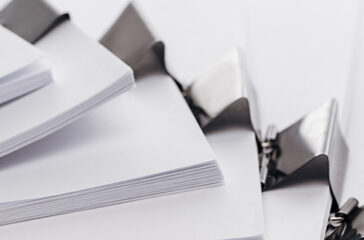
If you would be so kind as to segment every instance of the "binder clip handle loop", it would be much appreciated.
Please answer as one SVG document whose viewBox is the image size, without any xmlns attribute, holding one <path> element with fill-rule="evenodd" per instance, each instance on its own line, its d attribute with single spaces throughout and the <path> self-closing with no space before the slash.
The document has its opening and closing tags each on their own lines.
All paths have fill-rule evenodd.
<svg viewBox="0 0 364 240">
<path fill-rule="evenodd" d="M 345 235 L 350 229 L 349 217 L 358 207 L 358 202 L 359 201 L 354 198 L 350 198 L 337 212 L 331 213 L 329 217 L 328 224 L 325 236 L 325 240 L 338 240 L 343 239 Z"/>
<path fill-rule="evenodd" d="M 279 155 L 280 151 L 280 149 L 277 141 L 278 137 L 278 132 L 277 128 L 273 125 L 270 125 L 267 130 L 265 139 L 260 143 L 261 147 L 260 160 L 260 179 L 263 190 L 272 185 L 275 181 L 273 171 L 274 173 L 275 169 L 276 161 Z"/>
</svg>

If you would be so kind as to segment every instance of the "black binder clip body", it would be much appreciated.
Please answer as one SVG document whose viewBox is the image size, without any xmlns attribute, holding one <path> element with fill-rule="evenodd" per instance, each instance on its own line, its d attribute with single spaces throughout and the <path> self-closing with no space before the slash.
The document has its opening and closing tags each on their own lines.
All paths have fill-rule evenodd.
<svg viewBox="0 0 364 240">
<path fill-rule="evenodd" d="M 364 239 L 364 206 L 358 207 L 358 201 L 354 198 L 350 198 L 338 211 L 330 214 L 329 221 L 327 227 L 325 236 L 325 240 L 357 240 Z"/>
</svg>

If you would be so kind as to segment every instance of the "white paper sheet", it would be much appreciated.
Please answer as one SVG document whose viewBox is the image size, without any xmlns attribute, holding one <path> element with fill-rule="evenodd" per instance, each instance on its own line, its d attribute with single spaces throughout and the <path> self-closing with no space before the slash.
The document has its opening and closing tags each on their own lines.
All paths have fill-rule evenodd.
<svg viewBox="0 0 364 240">
<path fill-rule="evenodd" d="M 323 239 L 323 235 L 331 206 L 332 200 L 328 186 L 325 181 L 312 181 L 312 182 L 296 184 L 283 188 L 266 192 L 263 193 L 263 205 L 266 227 L 266 238 L 269 240 L 278 240 L 287 239 L 305 240 L 310 239 L 314 240 Z"/>
</svg>

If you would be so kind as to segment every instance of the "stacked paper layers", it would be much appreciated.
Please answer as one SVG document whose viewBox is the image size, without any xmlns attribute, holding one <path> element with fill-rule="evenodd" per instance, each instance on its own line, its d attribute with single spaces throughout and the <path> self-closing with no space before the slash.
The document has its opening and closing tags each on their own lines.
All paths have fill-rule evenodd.
<svg viewBox="0 0 364 240">
<path fill-rule="evenodd" d="M 86 117 L 54 134 L 3 158 L 0 164 L 1 171 L 0 178 L 0 225 L 27 220 L 138 200 L 173 193 L 214 186 L 222 184 L 222 175 L 218 167 L 213 154 L 203 134 L 173 80 L 169 76 L 157 73 L 140 80 L 138 89 L 117 98 L 91 113 Z M 8 185 L 10 179 L 12 185 Z"/>
<path fill-rule="evenodd" d="M 132 239 L 172 239 L 176 240 L 195 239 L 244 239 L 255 240 L 262 239 L 264 227 L 262 218 L 261 199 L 259 184 L 258 166 L 255 137 L 251 131 L 246 129 L 233 128 L 227 131 L 219 131 L 208 135 L 208 139 L 216 154 L 218 163 L 225 177 L 225 182 L 223 186 L 160 197 L 88 211 L 80 212 L 49 218 L 8 225 L 0 227 L 0 236 L 10 239 L 26 239 L 47 240 L 51 238 L 55 240 L 67 239 L 72 240 L 84 239 L 95 240 L 103 239 L 107 233 L 107 240 Z"/>
<path fill-rule="evenodd" d="M 94 107 L 103 103 L 132 87 L 134 83 L 131 69 L 99 44 L 87 37 L 68 20 L 57 27 L 36 43 L 36 47 L 45 52 L 51 66 L 54 82 L 25 96 L 5 105 L 0 108 L 0 157 L 5 155 L 29 144 L 57 130 L 73 121 Z"/>
<path fill-rule="evenodd" d="M 1 58 L 0 63 L 0 104 L 6 102 L 43 86 L 51 82 L 51 75 L 49 67 L 44 61 L 45 54 L 41 51 L 13 33 L 0 25 L 0 39 L 1 37 L 0 54 Z"/>
<path fill-rule="evenodd" d="M 0 224 L 6 224 L 44 217 L 102 207 L 104 206 L 123 203 L 167 194 L 168 193 L 173 193 L 219 185 L 222 181 L 220 173 L 215 163 L 208 163 L 203 165 L 186 168 L 155 175 L 115 183 L 69 193 L 46 197 L 38 199 L 34 199 L 4 203 L 0 204 Z"/>
</svg>

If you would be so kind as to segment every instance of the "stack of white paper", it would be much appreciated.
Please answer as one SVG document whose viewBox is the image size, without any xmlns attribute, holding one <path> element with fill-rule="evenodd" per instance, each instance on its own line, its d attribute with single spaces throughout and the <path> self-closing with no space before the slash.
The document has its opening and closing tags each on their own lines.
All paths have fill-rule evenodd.
<svg viewBox="0 0 364 240">
<path fill-rule="evenodd" d="M 96 106 L 101 104 L 132 87 L 134 83 L 131 69 L 99 44 L 90 39 L 70 22 L 66 21 L 50 32 L 34 45 L 47 54 L 47 58 L 51 67 L 54 81 L 46 86 L 8 104 L 1 106 L 0 111 L 0 156 L 3 156 L 39 139 L 65 126 Z"/>
<path fill-rule="evenodd" d="M 155 171 L 178 164 L 191 164 L 197 159 L 206 160 L 213 157 L 198 127 L 171 78 L 157 72 L 138 80 L 138 88 L 105 105 L 85 118 L 65 128 L 60 132 L 46 138 L 10 156 L 1 167 L 6 172 L 27 172 L 26 178 L 15 182 L 9 190 L 19 193 L 19 182 L 28 183 L 31 179 L 38 178 L 37 182 L 30 183 L 42 187 L 38 192 L 44 192 L 44 186 L 56 184 L 57 188 L 80 183 L 79 177 L 90 184 L 113 181 L 134 175 L 150 173 L 150 169 Z M 0 234 L 8 239 L 53 239 L 78 239 L 82 238 L 99 239 L 107 235 L 108 239 L 142 239 L 146 238 L 157 239 L 262 239 L 263 227 L 257 156 L 257 150 L 254 133 L 247 129 L 239 128 L 233 128 L 207 134 L 208 140 L 216 154 L 220 168 L 225 177 L 224 186 L 161 197 L 94 210 L 15 224 L 1 227 Z M 14 164 L 14 160 L 30 154 L 30 159 Z M 51 179 L 53 184 L 42 184 L 43 178 Z M 44 173 L 43 169 L 48 169 L 49 173 Z M 72 167 L 72 171 L 63 171 Z M 48 167 L 51 160 L 53 167 Z M 34 188 L 28 192 L 35 193 Z M 148 116 L 147 123 L 144 116 Z"/>
<path fill-rule="evenodd" d="M 0 36 L 1 40 L 0 49 L 0 54 L 1 58 L 0 63 L 0 104 L 8 101 L 39 88 L 47 84 L 52 80 L 49 65 L 48 67 L 45 61 L 45 54 L 21 38 L 4 27 L 0 25 Z"/>
<path fill-rule="evenodd" d="M 140 80 L 139 89 L 114 100 L 92 113 L 87 117 L 55 134 L 3 158 L 0 164 L 1 171 L 0 176 L 0 224 L 6 224 L 20 221 L 132 201 L 183 191 L 221 185 L 222 176 L 207 142 L 172 79 L 161 73 L 156 73 Z"/>
</svg>

